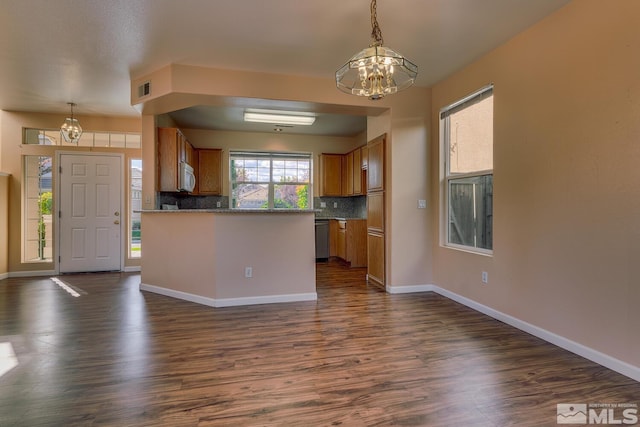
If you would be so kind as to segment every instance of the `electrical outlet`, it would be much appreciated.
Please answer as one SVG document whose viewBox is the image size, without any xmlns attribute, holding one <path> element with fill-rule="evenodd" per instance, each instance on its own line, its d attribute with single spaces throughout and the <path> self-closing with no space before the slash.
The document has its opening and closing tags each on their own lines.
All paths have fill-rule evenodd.
<svg viewBox="0 0 640 427">
<path fill-rule="evenodd" d="M 336 202 L 333 203 L 333 208 L 337 208 L 338 207 L 338 203 Z"/>
<path fill-rule="evenodd" d="M 252 278 L 252 267 L 248 266 L 249 267 L 245 267 L 245 278 Z"/>
<path fill-rule="evenodd" d="M 216 207 L 219 208 L 221 208 L 221 202 L 219 201 L 216 202 Z"/>
<path fill-rule="evenodd" d="M 481 278 L 482 282 L 482 283 L 487 284 L 488 282 L 488 272 L 484 271 L 483 270 Z"/>
</svg>

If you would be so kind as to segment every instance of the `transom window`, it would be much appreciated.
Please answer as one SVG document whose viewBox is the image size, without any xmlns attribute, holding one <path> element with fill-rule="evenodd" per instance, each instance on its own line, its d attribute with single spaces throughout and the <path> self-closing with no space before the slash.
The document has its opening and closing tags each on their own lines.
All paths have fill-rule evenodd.
<svg viewBox="0 0 640 427">
<path fill-rule="evenodd" d="M 490 254 L 493 248 L 493 86 L 489 86 L 442 109 L 440 118 L 444 153 L 446 216 L 445 232 L 447 245 Z"/>
<path fill-rule="evenodd" d="M 311 154 L 305 153 L 276 153 L 231 151 L 230 159 L 231 207 L 237 209 L 311 209 Z"/>
<path fill-rule="evenodd" d="M 40 129 L 26 128 L 24 131 L 24 144 L 37 145 L 63 145 L 68 146 L 91 147 L 130 148 L 141 149 L 141 137 L 140 133 L 102 132 L 83 132 L 77 144 L 67 143 L 61 136 L 60 129 L 51 130 L 49 129 Z"/>
</svg>

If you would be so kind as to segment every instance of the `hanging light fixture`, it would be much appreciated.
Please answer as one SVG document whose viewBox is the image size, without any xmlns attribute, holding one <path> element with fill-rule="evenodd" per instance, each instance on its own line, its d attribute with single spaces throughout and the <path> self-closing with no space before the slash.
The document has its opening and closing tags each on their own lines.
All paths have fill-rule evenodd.
<svg viewBox="0 0 640 427">
<path fill-rule="evenodd" d="M 77 144 L 83 132 L 82 128 L 79 123 L 77 119 L 74 118 L 73 113 L 73 108 L 76 104 L 69 101 L 68 105 L 70 105 L 71 113 L 71 117 L 66 119 L 61 127 L 60 132 L 64 140 L 68 143 Z"/>
<path fill-rule="evenodd" d="M 372 42 L 370 46 L 357 53 L 335 73 L 337 87 L 342 91 L 354 95 L 367 97 L 372 100 L 378 100 L 389 94 L 392 94 L 407 88 L 413 84 L 417 75 L 418 67 L 413 63 L 398 53 L 384 46 L 382 34 L 377 21 L 376 0 L 372 0 L 371 5 Z"/>
</svg>

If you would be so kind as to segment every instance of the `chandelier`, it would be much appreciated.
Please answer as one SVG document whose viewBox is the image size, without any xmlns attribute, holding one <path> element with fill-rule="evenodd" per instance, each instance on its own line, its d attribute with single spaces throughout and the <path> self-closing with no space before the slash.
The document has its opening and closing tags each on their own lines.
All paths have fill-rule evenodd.
<svg viewBox="0 0 640 427">
<path fill-rule="evenodd" d="M 382 34 L 377 19 L 376 0 L 372 0 L 370 8 L 371 9 L 372 39 L 371 45 L 356 54 L 335 73 L 337 87 L 343 92 L 359 96 L 365 96 L 372 100 L 378 100 L 389 94 L 393 94 L 410 86 L 414 83 L 417 75 L 418 67 L 400 54 L 384 46 Z"/>
<path fill-rule="evenodd" d="M 70 105 L 71 113 L 71 117 L 66 119 L 61 127 L 60 132 L 64 140 L 68 143 L 77 144 L 81 136 L 83 131 L 77 119 L 74 118 L 73 113 L 73 108 L 77 104 L 69 102 L 68 105 Z"/>
</svg>

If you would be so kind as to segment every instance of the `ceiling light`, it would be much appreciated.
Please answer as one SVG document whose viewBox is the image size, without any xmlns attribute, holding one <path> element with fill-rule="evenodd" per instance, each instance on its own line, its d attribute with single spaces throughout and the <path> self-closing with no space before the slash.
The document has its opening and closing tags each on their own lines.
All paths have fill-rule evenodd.
<svg viewBox="0 0 640 427">
<path fill-rule="evenodd" d="M 299 112 L 276 110 L 248 109 L 244 111 L 244 121 L 251 122 L 275 124 L 288 125 L 311 125 L 315 122 L 316 118 L 315 114 L 304 112 Z"/>
<path fill-rule="evenodd" d="M 74 118 L 73 113 L 73 107 L 77 105 L 74 103 L 67 103 L 70 105 L 71 113 L 71 117 L 66 119 L 61 127 L 60 132 L 64 140 L 68 143 L 77 144 L 83 132 L 83 131 L 77 119 Z"/>
<path fill-rule="evenodd" d="M 342 91 L 357 96 L 365 96 L 372 100 L 378 100 L 389 94 L 392 94 L 409 87 L 414 83 L 417 76 L 418 67 L 413 63 L 398 53 L 384 46 L 382 34 L 377 21 L 376 0 L 372 0 L 370 8 L 371 9 L 372 39 L 371 45 L 356 54 L 335 73 L 337 87 Z"/>
</svg>

